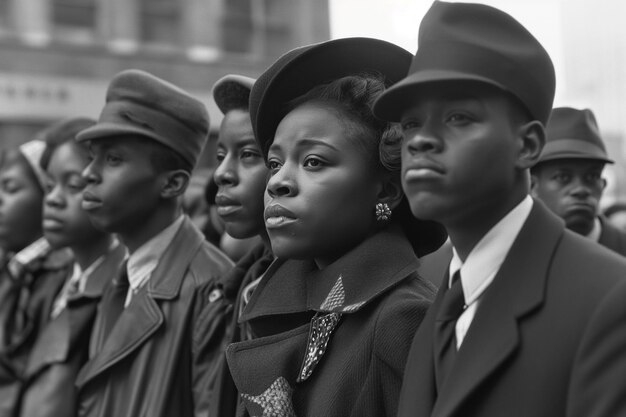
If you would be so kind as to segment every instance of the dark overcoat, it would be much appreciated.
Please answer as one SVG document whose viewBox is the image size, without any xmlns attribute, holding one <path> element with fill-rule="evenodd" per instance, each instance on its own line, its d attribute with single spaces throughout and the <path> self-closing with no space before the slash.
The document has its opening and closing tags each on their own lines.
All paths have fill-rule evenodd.
<svg viewBox="0 0 626 417">
<path fill-rule="evenodd" d="M 227 357 L 234 382 L 250 415 L 372 417 L 395 416 L 404 365 L 412 337 L 434 297 L 435 288 L 416 274 L 419 262 L 404 234 L 395 228 L 387 228 L 368 239 L 356 248 L 322 270 L 318 270 L 312 261 L 276 261 L 268 270 L 254 293 L 240 320 L 248 323 L 257 338 L 229 345 Z"/>
<path fill-rule="evenodd" d="M 84 291 L 68 298 L 67 306 L 58 316 L 47 323 L 38 336 L 30 353 L 24 375 L 21 397 L 21 407 L 14 415 L 24 417 L 74 417 L 76 413 L 76 405 L 77 397 L 74 383 L 79 370 L 87 359 L 90 335 L 97 307 L 105 288 L 116 275 L 126 253 L 124 245 L 119 245 L 105 256 L 101 263 L 89 274 Z"/>
<path fill-rule="evenodd" d="M 204 345 L 215 342 L 206 338 L 215 336 L 202 326 L 206 323 L 198 319 L 209 298 L 207 287 L 232 267 L 232 262 L 218 249 L 206 241 L 200 231 L 186 218 L 158 264 L 149 281 L 134 295 L 130 304 L 117 317 L 113 301 L 120 290 L 119 282 L 110 286 L 104 294 L 93 331 L 89 359 L 80 372 L 76 382 L 79 393 L 79 416 L 100 417 L 136 417 L 143 416 L 158 417 L 206 415 L 206 382 L 213 363 L 201 352 L 206 352 Z"/>
<path fill-rule="evenodd" d="M 532 210 L 490 286 L 486 291 L 449 374 L 439 393 L 435 384 L 433 353 L 434 321 L 447 289 L 442 289 L 416 335 L 408 358 L 399 406 L 398 417 L 473 417 L 529 417 L 577 417 L 626 416 L 626 263 L 623 258 L 601 246 L 565 229 L 563 222 L 535 199 Z"/>
<path fill-rule="evenodd" d="M 13 416 L 18 407 L 23 378 L 27 366 L 30 353 L 38 337 L 49 321 L 53 303 L 57 295 L 70 273 L 73 260 L 71 253 L 65 249 L 50 252 L 26 265 L 20 278 L 16 280 L 11 278 L 5 268 L 0 275 L 0 324 L 2 328 L 0 340 L 0 417 Z"/>
<path fill-rule="evenodd" d="M 274 259 L 271 250 L 261 243 L 253 248 L 250 252 L 240 259 L 232 270 L 224 276 L 216 286 L 215 293 L 219 294 L 219 299 L 214 303 L 223 305 L 224 311 L 228 305 L 227 326 L 226 332 L 228 336 L 227 344 L 239 342 L 248 339 L 248 331 L 246 326 L 238 322 L 239 314 L 242 310 L 242 291 L 252 282 L 261 276 L 267 269 Z M 239 395 L 227 364 L 225 352 L 220 357 L 215 376 L 214 384 L 210 388 L 210 416 L 232 417 L 236 415 Z M 217 310 L 217 306 L 213 309 Z"/>
</svg>

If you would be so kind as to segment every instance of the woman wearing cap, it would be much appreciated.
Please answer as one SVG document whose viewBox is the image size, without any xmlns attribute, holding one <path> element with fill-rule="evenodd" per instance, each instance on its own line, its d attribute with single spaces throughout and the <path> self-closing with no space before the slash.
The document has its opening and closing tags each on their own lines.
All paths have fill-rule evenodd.
<svg viewBox="0 0 626 417">
<path fill-rule="evenodd" d="M 73 260 L 68 250 L 53 250 L 42 235 L 42 211 L 46 174 L 39 164 L 46 145 L 42 140 L 32 140 L 5 153 L 0 170 L 0 248 L 8 254 L 1 266 L 0 277 L 0 365 L 0 416 L 13 415 L 18 406 L 22 379 L 28 363 L 29 353 L 34 341 L 44 324 L 49 322 L 54 299 L 62 287 L 70 269 Z"/>
<path fill-rule="evenodd" d="M 434 295 L 433 285 L 417 276 L 418 256 L 436 249 L 446 237 L 440 225 L 411 218 L 399 181 L 399 133 L 393 126 L 373 118 L 370 105 L 387 85 L 404 76 L 412 55 L 396 46 L 376 39 L 347 38 L 299 48 L 284 55 L 257 80 L 251 94 L 250 108 L 255 135 L 270 168 L 265 204 L 265 221 L 274 254 L 280 258 L 268 268 L 239 320 L 250 327 L 254 339 L 230 345 L 227 351 L 228 363 L 244 407 L 250 415 L 303 416 L 393 416 L 396 412 L 402 373 L 411 339 Z"/>
<path fill-rule="evenodd" d="M 270 248 L 263 217 L 263 199 L 268 171 L 261 150 L 254 138 L 248 105 L 250 91 L 255 80 L 247 77 L 232 74 L 220 78 L 213 87 L 213 98 L 224 115 L 220 128 L 216 155 L 218 163 L 214 173 L 212 187 L 216 188 L 214 201 L 218 214 L 227 234 L 236 239 L 256 239 L 255 245 L 237 263 L 233 269 L 217 282 L 211 294 L 212 301 L 205 317 L 208 329 L 224 328 L 228 343 L 237 342 L 248 338 L 246 329 L 238 323 L 239 313 L 262 274 L 274 258 Z M 210 407 L 209 415 L 225 417 L 236 413 L 237 392 L 223 355 L 223 344 L 215 352 L 218 356 L 214 383 L 210 380 L 208 400 Z"/>
</svg>

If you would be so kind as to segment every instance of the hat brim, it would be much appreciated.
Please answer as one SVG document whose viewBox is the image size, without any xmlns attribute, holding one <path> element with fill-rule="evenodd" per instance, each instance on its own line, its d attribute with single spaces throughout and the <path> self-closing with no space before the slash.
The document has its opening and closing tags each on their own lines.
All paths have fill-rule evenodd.
<svg viewBox="0 0 626 417">
<path fill-rule="evenodd" d="M 309 91 L 314 87 L 345 76 L 368 72 L 382 74 L 388 86 L 405 77 L 413 55 L 399 46 L 378 39 L 366 38 L 342 38 L 300 48 L 285 55 L 265 74 L 259 78 L 251 96 L 250 103 L 251 114 L 256 136 L 265 155 L 269 145 L 273 140 L 277 126 L 285 115 L 285 104 Z"/>
<path fill-rule="evenodd" d="M 224 115 L 235 108 L 231 104 L 233 101 L 231 95 L 233 94 L 228 87 L 234 85 L 244 88 L 241 90 L 241 97 L 247 103 L 249 99 L 250 92 L 256 80 L 252 78 L 235 74 L 229 74 L 219 79 L 214 85 L 212 89 L 212 96 L 217 106 Z"/>
<path fill-rule="evenodd" d="M 559 160 L 563 160 L 567 159 L 570 160 L 574 159 L 585 160 L 589 160 L 601 162 L 610 164 L 614 164 L 614 161 L 607 158 L 602 157 L 598 157 L 587 155 L 582 155 L 574 153 L 564 153 L 549 155 L 542 157 L 536 165 L 538 165 L 544 162 Z"/>
<path fill-rule="evenodd" d="M 408 75 L 403 79 L 389 88 L 378 98 L 374 104 L 373 111 L 375 116 L 383 120 L 394 122 L 399 122 L 405 109 L 412 104 L 413 98 L 420 88 L 428 84 L 451 81 L 464 81 L 484 83 L 498 88 L 505 92 L 509 91 L 504 86 L 488 78 L 462 72 L 449 70 L 423 70 Z"/>
</svg>

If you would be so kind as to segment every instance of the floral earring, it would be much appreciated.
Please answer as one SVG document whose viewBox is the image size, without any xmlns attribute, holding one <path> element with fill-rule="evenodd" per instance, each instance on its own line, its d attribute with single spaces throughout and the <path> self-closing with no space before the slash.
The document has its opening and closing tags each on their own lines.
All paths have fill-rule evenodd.
<svg viewBox="0 0 626 417">
<path fill-rule="evenodd" d="M 375 207 L 376 220 L 379 221 L 386 221 L 390 220 L 390 219 L 392 212 L 387 203 L 377 203 Z"/>
</svg>

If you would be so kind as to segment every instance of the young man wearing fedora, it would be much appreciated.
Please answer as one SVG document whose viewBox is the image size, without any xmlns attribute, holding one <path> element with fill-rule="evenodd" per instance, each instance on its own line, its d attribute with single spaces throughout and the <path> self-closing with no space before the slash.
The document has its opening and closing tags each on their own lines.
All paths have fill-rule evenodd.
<svg viewBox="0 0 626 417">
<path fill-rule="evenodd" d="M 92 160 L 83 173 L 87 183 L 83 193 L 83 207 L 96 227 L 118 235 L 129 251 L 128 262 L 104 294 L 92 333 L 89 360 L 81 370 L 76 381 L 79 392 L 78 416 L 148 416 L 155 417 L 204 415 L 207 376 L 211 371 L 210 355 L 203 355 L 206 330 L 200 316 L 209 299 L 208 290 L 216 279 L 229 270 L 232 264 L 224 254 L 205 241 L 201 233 L 182 212 L 182 198 L 191 174 L 207 138 L 209 124 L 206 106 L 177 87 L 143 71 L 127 70 L 116 75 L 108 87 L 105 106 L 96 125 L 80 132 L 76 140 L 89 143 Z M 222 342 L 209 339 L 208 344 Z"/>
<path fill-rule="evenodd" d="M 532 180 L 532 195 L 539 199 L 551 210 L 565 221 L 567 228 L 596 242 L 626 257 L 626 234 L 610 224 L 605 217 L 599 215 L 599 204 L 607 181 L 601 176 L 605 165 L 614 163 L 608 156 L 593 113 L 587 109 L 580 110 L 567 107 L 553 108 L 546 130 L 546 143 L 538 162 L 531 170 Z"/>
<path fill-rule="evenodd" d="M 375 114 L 384 119 L 400 122 L 404 133 L 402 152 L 402 183 L 415 217 L 439 221 L 446 226 L 454 249 L 448 273 L 434 303 L 417 332 L 406 364 L 398 416 L 484 416 L 626 416 L 626 302 L 626 262 L 622 257 L 564 228 L 563 222 L 539 201 L 531 199 L 529 169 L 537 162 L 545 141 L 544 126 L 551 111 L 555 84 L 554 68 L 548 54 L 534 37 L 512 17 L 488 5 L 435 2 L 421 23 L 418 48 L 407 76 L 384 93 L 375 104 Z"/>
</svg>

